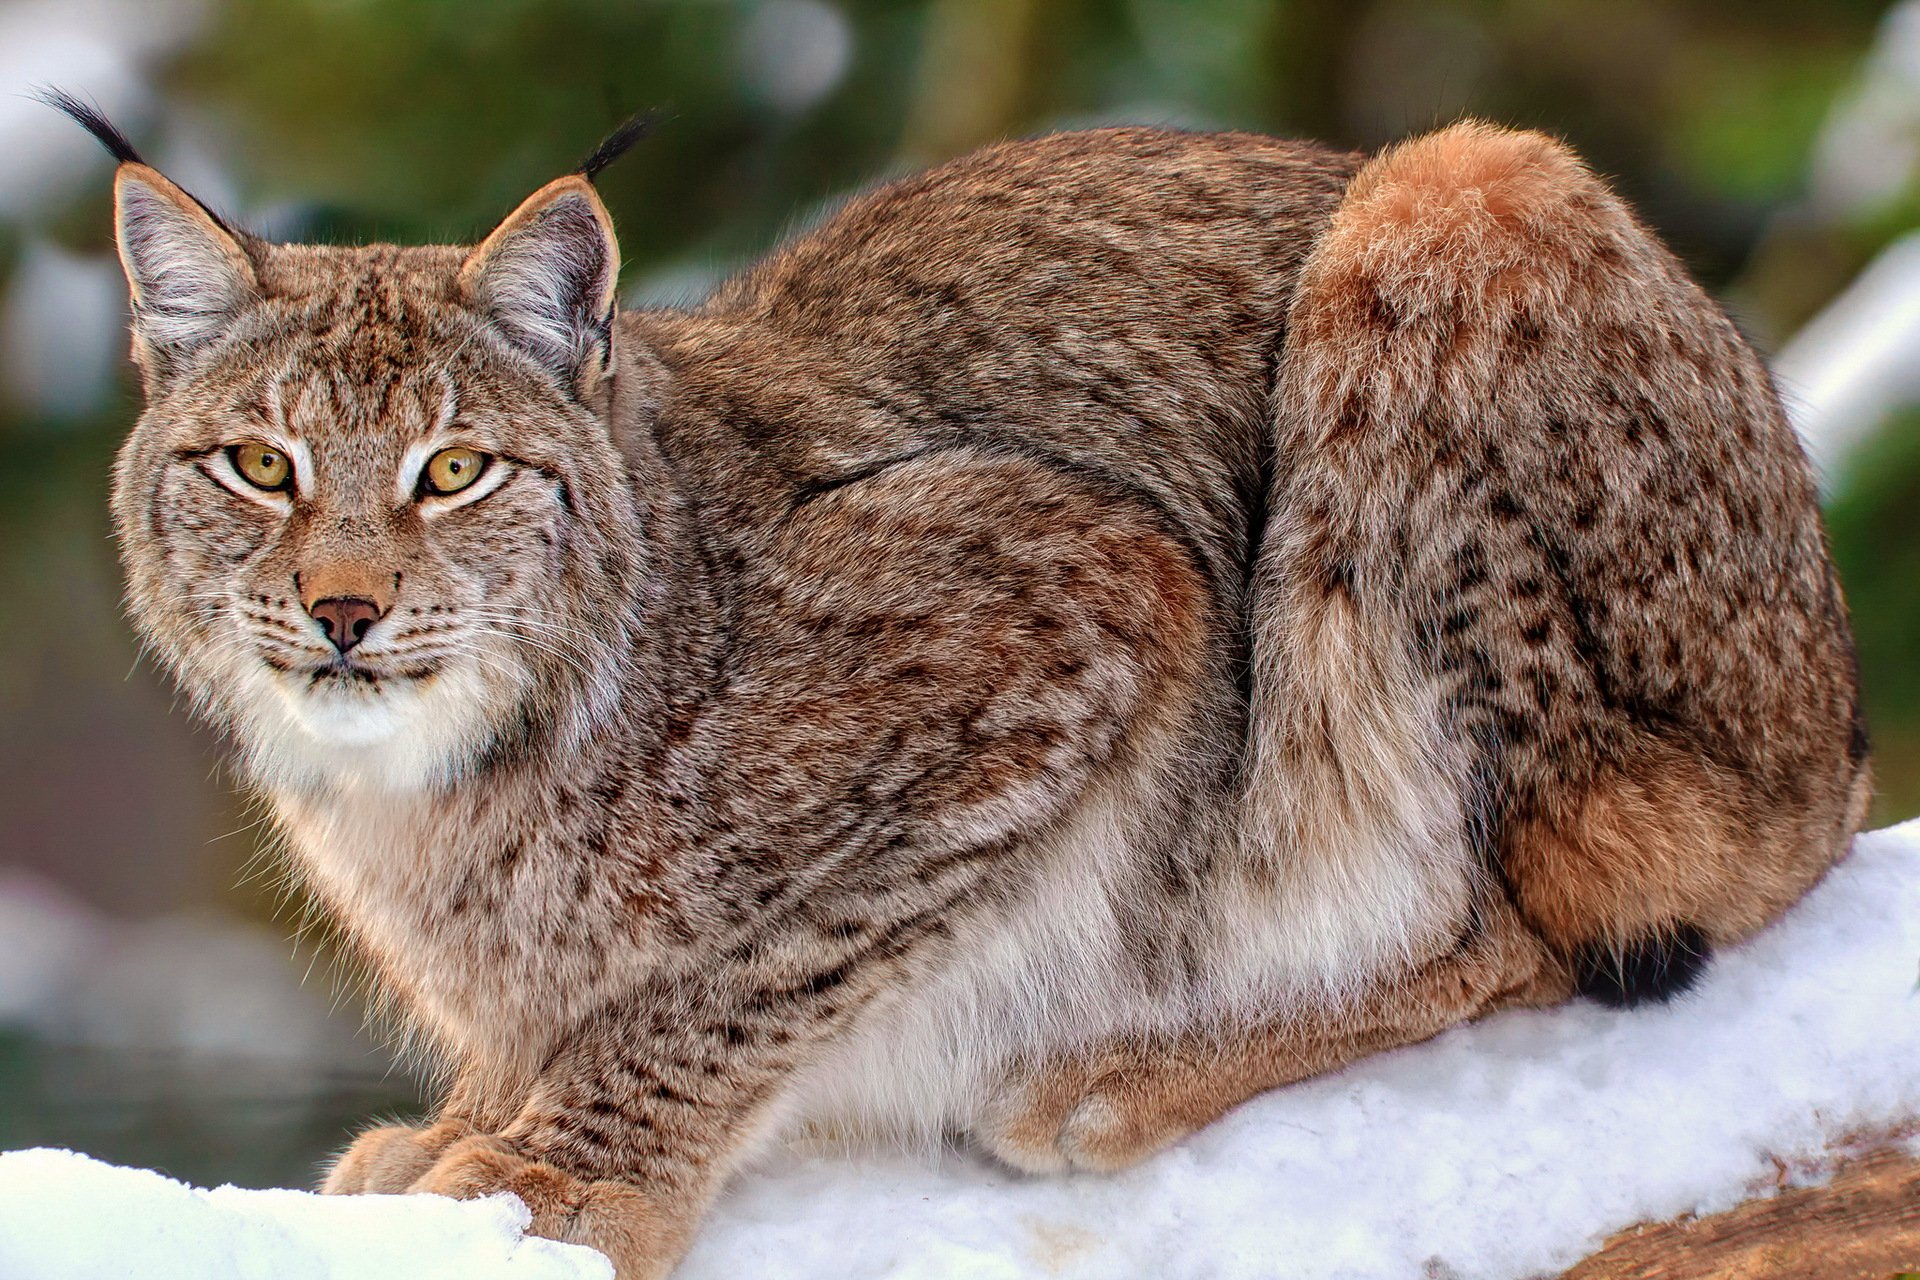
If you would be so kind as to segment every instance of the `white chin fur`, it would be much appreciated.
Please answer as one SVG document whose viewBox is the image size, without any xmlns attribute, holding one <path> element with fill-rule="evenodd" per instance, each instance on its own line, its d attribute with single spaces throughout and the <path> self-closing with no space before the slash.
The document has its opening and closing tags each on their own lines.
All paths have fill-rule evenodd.
<svg viewBox="0 0 1920 1280">
<path fill-rule="evenodd" d="M 458 661 L 423 679 L 382 679 L 377 686 L 324 681 L 316 686 L 305 675 L 282 675 L 261 667 L 249 680 L 240 704 L 240 734 L 254 778 L 269 789 L 326 787 L 410 791 L 445 781 L 482 749 L 519 695 L 525 679 L 517 668 L 510 688 L 496 672 L 473 661 Z"/>
</svg>

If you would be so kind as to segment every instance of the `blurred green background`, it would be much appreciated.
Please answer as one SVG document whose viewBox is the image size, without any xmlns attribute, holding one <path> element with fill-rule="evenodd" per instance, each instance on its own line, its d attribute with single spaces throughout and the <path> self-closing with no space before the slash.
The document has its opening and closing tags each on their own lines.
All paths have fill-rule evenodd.
<svg viewBox="0 0 1920 1280">
<path fill-rule="evenodd" d="M 162 168 L 246 225 L 279 238 L 471 240 L 635 108 L 660 108 L 663 127 L 601 183 L 623 234 L 626 298 L 635 305 L 688 300 L 857 185 L 1009 135 L 1119 120 L 1255 129 L 1369 148 L 1469 113 L 1565 135 L 1620 187 L 1770 354 L 1828 488 L 1831 528 L 1855 615 L 1881 774 L 1880 823 L 1920 807 L 1920 277 L 1920 6 L 1860 0 L 1458 0 L 624 0 L 15 0 L 0 7 L 0 300 L 0 1149 L 53 1142 L 207 1181 L 302 1182 L 358 1115 L 415 1105 L 417 1085 L 359 1025 L 356 999 L 314 933 L 293 941 L 299 904 L 283 902 L 265 830 L 219 776 L 216 751 L 137 654 L 117 608 L 118 574 L 105 520 L 108 460 L 136 408 L 124 365 L 124 295 L 108 242 L 109 164 L 80 131 L 19 94 L 43 82 L 95 97 Z"/>
</svg>

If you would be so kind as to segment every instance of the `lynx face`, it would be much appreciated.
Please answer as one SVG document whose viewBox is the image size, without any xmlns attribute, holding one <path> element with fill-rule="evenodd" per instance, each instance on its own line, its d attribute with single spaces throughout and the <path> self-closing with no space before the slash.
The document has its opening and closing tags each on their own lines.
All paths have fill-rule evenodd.
<svg viewBox="0 0 1920 1280">
<path fill-rule="evenodd" d="M 208 714 L 237 737 L 256 779 L 277 787 L 375 786 L 403 790 L 452 781 L 502 741 L 577 730 L 612 693 L 627 641 L 623 580 L 636 571 L 642 518 L 592 401 L 609 354 L 589 308 L 611 306 L 611 260 L 580 253 L 612 242 L 590 191 L 543 192 L 478 250 L 274 246 L 233 235 L 153 171 L 130 165 L 120 181 L 120 238 L 135 297 L 135 353 L 146 376 L 149 406 L 118 460 L 115 515 L 129 568 L 131 609 L 149 641 Z"/>
</svg>

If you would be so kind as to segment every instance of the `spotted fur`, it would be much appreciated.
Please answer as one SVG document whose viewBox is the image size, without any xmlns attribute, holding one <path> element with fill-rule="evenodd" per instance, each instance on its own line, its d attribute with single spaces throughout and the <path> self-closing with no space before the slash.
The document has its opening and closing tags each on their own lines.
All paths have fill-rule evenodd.
<svg viewBox="0 0 1920 1280">
<path fill-rule="evenodd" d="M 1113 129 L 1005 144 L 864 194 L 690 311 L 609 314 L 617 253 L 606 212 L 580 175 L 541 190 L 477 249 L 275 245 L 227 230 L 150 167 L 123 164 L 117 205 L 148 405 L 119 459 L 114 500 L 134 621 L 204 714 L 226 731 L 290 837 L 299 867 L 455 1083 L 432 1125 L 367 1133 L 332 1168 L 327 1189 L 522 1194 L 541 1232 L 605 1248 L 626 1278 L 664 1274 L 730 1170 L 777 1133 L 966 1135 L 1022 1168 L 1116 1167 L 1258 1091 L 1506 1005 L 1671 986 L 1784 908 L 1845 848 L 1866 790 L 1846 622 L 1802 462 L 1759 361 L 1674 261 L 1577 159 L 1545 138 L 1466 124 L 1368 159 L 1250 135 Z M 265 440 L 294 461 L 292 492 L 250 492 L 222 453 L 235 440 Z M 385 610 L 348 661 L 307 613 L 320 592 Z M 449 443 L 496 458 L 464 497 L 426 494 L 419 468 Z"/>
</svg>

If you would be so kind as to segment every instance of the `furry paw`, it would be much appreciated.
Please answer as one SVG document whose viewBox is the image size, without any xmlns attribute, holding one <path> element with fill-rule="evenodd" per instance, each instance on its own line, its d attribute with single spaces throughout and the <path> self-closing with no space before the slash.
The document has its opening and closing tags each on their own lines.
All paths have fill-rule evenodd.
<svg viewBox="0 0 1920 1280">
<path fill-rule="evenodd" d="M 531 1212 L 530 1233 L 599 1250 L 613 1262 L 618 1280 L 662 1280 L 670 1271 L 687 1245 L 690 1225 L 663 1211 L 658 1201 L 633 1185 L 615 1180 L 588 1180 L 522 1153 L 506 1139 L 491 1135 L 467 1137 L 451 1145 L 409 1188 L 412 1192 L 437 1194 L 459 1199 L 479 1198 L 503 1192 L 518 1196 Z"/>
<path fill-rule="evenodd" d="M 1011 1077 L 975 1136 L 990 1153 L 1007 1164 L 1033 1174 L 1068 1171 L 1113 1172 L 1129 1167 L 1168 1147 L 1208 1122 L 1213 1116 L 1193 1116 L 1185 1098 L 1149 1069 L 1112 1062 L 1091 1064 L 1064 1061 Z"/>
<path fill-rule="evenodd" d="M 323 1194 L 397 1194 L 406 1192 L 415 1181 L 430 1168 L 443 1150 L 466 1133 L 464 1128 L 444 1124 L 425 1128 L 402 1125 L 383 1126 L 360 1133 L 329 1169 L 321 1188 Z"/>
</svg>

